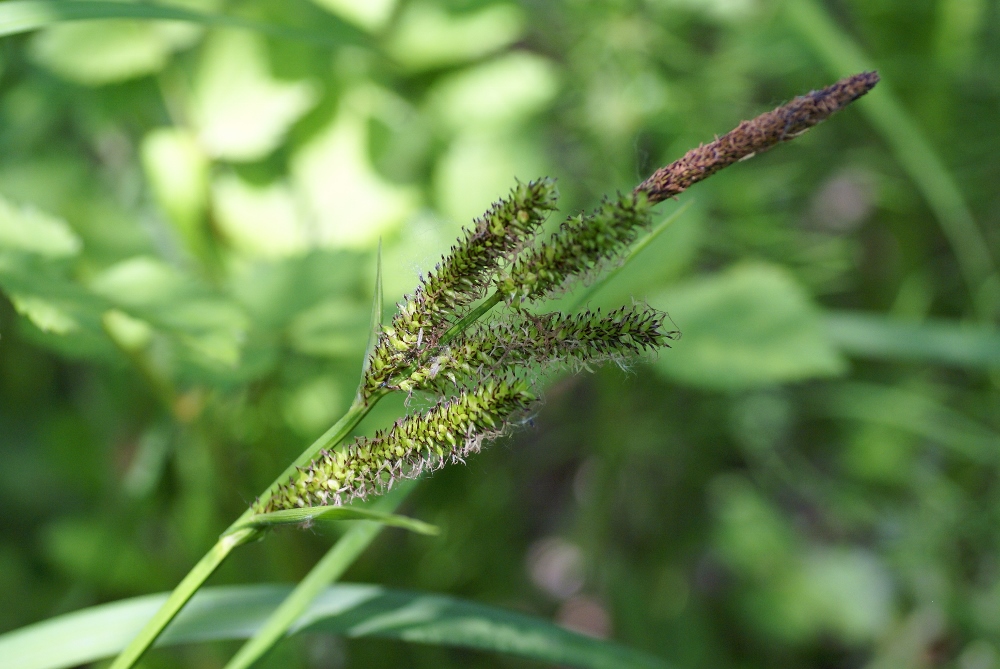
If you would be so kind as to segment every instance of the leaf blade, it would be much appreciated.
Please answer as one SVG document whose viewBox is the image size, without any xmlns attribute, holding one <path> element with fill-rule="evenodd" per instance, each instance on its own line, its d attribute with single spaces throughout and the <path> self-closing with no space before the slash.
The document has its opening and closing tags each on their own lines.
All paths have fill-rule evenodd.
<svg viewBox="0 0 1000 669">
<path fill-rule="evenodd" d="M 437 645 L 448 645 L 509 654 L 545 662 L 597 669 L 667 667 L 662 660 L 628 648 L 565 630 L 548 621 L 442 595 L 390 590 L 372 585 L 344 584 L 326 588 L 299 620 L 294 632 L 310 631 L 342 634 L 351 638 L 374 637 Z M 107 657 L 121 649 L 167 597 L 163 593 L 106 604 L 64 615 L 0 636 L 0 657 L 4 657 L 6 669 L 57 669 L 83 664 Z M 158 646 L 214 640 L 247 638 L 292 589 L 278 584 L 205 588 L 199 592 L 160 639 Z"/>
<path fill-rule="evenodd" d="M 228 662 L 225 669 L 243 669 L 251 666 L 284 638 L 324 589 L 341 577 L 344 573 L 384 529 L 383 525 L 370 522 L 361 522 L 353 525 L 330 549 L 269 616 L 249 639 Z M 407 480 L 376 501 L 374 506 L 378 511 L 393 512 L 417 485 L 417 480 Z"/>
<path fill-rule="evenodd" d="M 253 515 L 233 526 L 227 533 L 236 532 L 247 528 L 264 529 L 284 525 L 301 525 L 319 521 L 367 521 L 408 530 L 416 533 L 433 536 L 440 534 L 440 528 L 409 517 L 367 509 L 339 506 L 322 506 L 285 510 Z"/>
</svg>

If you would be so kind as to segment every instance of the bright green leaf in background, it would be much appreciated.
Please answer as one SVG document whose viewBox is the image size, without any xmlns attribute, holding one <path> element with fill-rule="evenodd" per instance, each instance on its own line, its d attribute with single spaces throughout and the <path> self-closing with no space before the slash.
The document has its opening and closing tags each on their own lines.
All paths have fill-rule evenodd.
<svg viewBox="0 0 1000 669">
<path fill-rule="evenodd" d="M 154 258 L 136 257 L 115 265 L 94 278 L 91 283 L 94 292 L 127 312 L 177 336 L 182 345 L 200 361 L 206 364 L 233 368 L 239 361 L 248 326 L 247 317 L 238 304 L 215 292 L 192 277 Z"/>
<path fill-rule="evenodd" d="M 189 112 L 201 143 L 207 153 L 216 158 L 237 161 L 255 160 L 263 157 L 278 147 L 289 127 L 316 103 L 316 85 L 305 81 L 287 82 L 276 80 L 271 76 L 264 41 L 259 37 L 244 31 L 227 30 L 218 32 L 211 36 L 203 51 L 194 86 Z"/>
<path fill-rule="evenodd" d="M 326 127 L 294 156 L 291 167 L 294 182 L 306 205 L 309 224 L 316 244 L 323 247 L 338 248 L 364 248 L 373 246 L 379 237 L 396 229 L 418 204 L 419 198 L 414 188 L 389 183 L 373 170 L 367 150 L 371 95 L 366 90 L 355 90 L 344 95 L 337 114 Z"/>
<path fill-rule="evenodd" d="M 167 24 L 145 21 L 112 20 L 110 21 L 75 23 L 56 26 L 47 29 L 33 39 L 33 55 L 38 62 L 68 80 L 91 86 L 105 85 L 148 75 L 162 70 L 174 51 L 191 46 L 198 36 L 198 28 L 183 24 Z"/>
<path fill-rule="evenodd" d="M 183 245 L 198 258 L 206 253 L 208 245 L 205 217 L 208 207 L 208 184 L 210 164 L 205 152 L 191 133 L 180 128 L 161 128 L 151 132 L 144 138 L 141 148 L 142 161 L 149 183 L 158 203 L 174 226 Z"/>
<path fill-rule="evenodd" d="M 506 444 L 427 478 L 402 512 L 442 527 L 436 539 L 398 533 L 373 541 L 352 568 L 352 578 L 471 597 L 567 627 L 606 636 L 688 667 L 825 666 L 997 668 L 1000 664 L 1000 582 L 996 575 L 998 414 L 992 376 L 1000 364 L 1000 334 L 983 313 L 996 286 L 987 282 L 973 299 L 957 278 L 991 262 L 1000 133 L 996 128 L 998 35 L 989 4 L 978 0 L 909 3 L 652 0 L 644 3 L 513 3 L 496 0 L 250 0 L 229 4 L 8 0 L 0 4 L 0 34 L 10 36 L 0 57 L 0 333 L 0 630 L 13 629 L 67 611 L 166 588 L 292 458 L 347 410 L 370 332 L 376 247 L 381 243 L 386 309 L 437 261 L 459 230 L 520 179 L 555 176 L 563 197 L 549 227 L 619 189 L 625 193 L 657 167 L 773 105 L 862 67 L 877 67 L 885 80 L 869 97 L 789 145 L 732 167 L 679 198 L 695 203 L 597 291 L 566 296 L 594 309 L 643 299 L 669 312 L 685 336 L 647 368 L 552 380 L 536 413 Z M 421 595 L 389 606 L 387 598 L 336 617 L 333 635 L 295 635 L 258 666 L 466 666 L 478 659 L 440 646 L 344 640 L 375 629 L 418 640 L 477 638 L 518 647 L 539 640 L 487 617 L 438 615 L 440 600 Z M 328 534 L 286 530 L 250 547 L 225 567 L 232 582 L 297 581 L 330 549 Z M 148 661 L 163 667 L 222 666 L 232 657 L 233 644 L 191 644 L 158 650 Z M 588 640 L 579 654 L 531 655 L 563 665 L 623 666 Z M 239 600 L 231 612 L 262 622 L 281 599 Z M 407 409 L 380 406 L 360 428 L 370 435 Z M 187 629 L 204 632 L 206 619 L 241 625 L 212 608 Z M 100 641 L 111 626 L 101 620 L 81 641 Z M 32 653 L 65 650 L 54 642 L 27 644 Z"/>
<path fill-rule="evenodd" d="M 469 61 L 491 54 L 514 42 L 522 33 L 524 20 L 521 11 L 513 4 L 494 4 L 474 11 L 451 15 L 437 3 L 420 1 L 409 3 L 395 30 L 386 41 L 386 50 L 408 69 L 421 70 Z"/>
<path fill-rule="evenodd" d="M 11 252 L 35 254 L 49 258 L 62 258 L 74 256 L 81 250 L 81 242 L 78 236 L 64 221 L 29 206 L 17 206 L 0 197 L 0 254 Z"/>
<path fill-rule="evenodd" d="M 555 99 L 558 88 L 558 73 L 555 64 L 549 60 L 532 54 L 520 52 L 509 54 L 443 78 L 429 95 L 432 114 L 456 130 L 492 128 L 516 123 L 546 108 Z"/>
<path fill-rule="evenodd" d="M 212 194 L 216 217 L 216 222 L 229 245 L 249 257 L 277 258 L 299 254 L 310 248 L 314 241 L 291 187 L 286 182 L 276 182 L 262 185 L 250 184 L 230 172 L 217 176 L 212 185 Z"/>
<path fill-rule="evenodd" d="M 670 377 L 693 385 L 722 389 L 734 389 L 836 375 L 846 370 L 844 361 L 824 336 L 818 312 L 802 289 L 789 274 L 774 266 L 750 264 L 735 267 L 715 276 L 689 282 L 650 300 L 650 304 L 668 312 L 681 330 L 684 336 L 673 348 L 660 356 L 656 364 L 657 370 Z"/>
<path fill-rule="evenodd" d="M 362 2 L 357 2 L 353 0 L 313 0 L 316 4 L 362 28 L 371 32 L 377 32 L 385 25 L 397 4 L 397 0 L 366 0 Z"/>
</svg>

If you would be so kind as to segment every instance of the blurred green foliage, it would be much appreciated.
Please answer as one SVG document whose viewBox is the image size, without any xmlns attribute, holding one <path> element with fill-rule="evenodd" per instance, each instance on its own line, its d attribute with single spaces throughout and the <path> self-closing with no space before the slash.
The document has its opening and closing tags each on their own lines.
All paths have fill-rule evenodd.
<svg viewBox="0 0 1000 669">
<path fill-rule="evenodd" d="M 350 405 L 364 352 L 379 238 L 388 305 L 413 286 L 468 221 L 520 178 L 558 177 L 564 213 L 591 206 L 606 192 L 629 190 L 654 169 L 761 111 L 861 67 L 876 66 L 885 80 L 867 99 L 787 146 L 728 170 L 682 196 L 695 204 L 589 300 L 598 307 L 636 298 L 668 311 L 685 336 L 653 362 L 553 381 L 533 423 L 463 466 L 447 468 L 424 481 L 403 512 L 442 527 L 438 539 L 387 531 L 348 575 L 350 579 L 448 593 L 540 615 L 659 654 L 682 667 L 1000 667 L 998 312 L 1000 285 L 993 269 L 999 219 L 1000 5 L 986 0 L 670 0 L 514 3 L 470 0 L 187 0 L 172 4 L 330 35 L 333 46 L 194 24 L 124 21 L 74 22 L 3 39 L 0 62 L 0 629 L 7 630 L 90 604 L 170 588 L 260 490 Z M 268 666 L 522 666 L 512 659 L 396 643 L 306 636 L 282 644 Z M 236 553 L 212 583 L 296 581 L 332 543 L 329 533 L 286 531 Z M 144 667 L 220 667 L 235 646 L 213 644 L 151 653 Z M 369 433 L 405 409 L 383 402 L 363 425 Z"/>
</svg>

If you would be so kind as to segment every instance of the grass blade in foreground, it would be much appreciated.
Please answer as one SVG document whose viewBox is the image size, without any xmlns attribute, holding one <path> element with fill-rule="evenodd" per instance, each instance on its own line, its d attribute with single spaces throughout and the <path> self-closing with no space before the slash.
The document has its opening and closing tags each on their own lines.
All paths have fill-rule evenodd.
<svg viewBox="0 0 1000 669">
<path fill-rule="evenodd" d="M 873 424 L 889 426 L 939 444 L 982 465 L 996 464 L 1000 459 L 1000 435 L 990 428 L 936 400 L 926 392 L 921 392 L 895 387 L 864 383 L 844 383 L 833 386 L 823 410 L 826 415 Z"/>
<path fill-rule="evenodd" d="M 348 568 L 381 532 L 384 526 L 370 522 L 362 522 L 353 525 L 300 582 L 226 665 L 226 669 L 240 669 L 250 666 L 268 652 L 284 637 L 327 586 L 339 579 Z M 378 511 L 388 513 L 395 511 L 417 484 L 415 480 L 402 481 L 392 492 L 379 499 L 373 507 Z"/>
<path fill-rule="evenodd" d="M 375 637 L 435 645 L 462 647 L 508 654 L 554 664 L 597 669 L 635 669 L 667 666 L 662 660 L 628 648 L 565 630 L 545 620 L 444 596 L 385 589 L 377 586 L 345 584 L 326 588 L 297 621 L 293 632 L 323 632 L 350 637 Z M 6 669 L 58 669 L 93 662 L 118 652 L 168 597 L 161 593 L 98 606 L 68 614 L 0 636 L 0 653 Z M 205 641 L 249 638 L 292 590 L 290 586 L 260 585 L 202 589 L 157 643 L 162 646 Z"/>
<path fill-rule="evenodd" d="M 225 560 L 233 549 L 257 536 L 259 530 L 249 528 L 233 531 L 234 527 L 252 517 L 253 509 L 247 509 L 186 576 L 163 602 L 161 607 L 137 633 L 111 665 L 112 669 L 122 669 L 131 667 L 137 662 L 211 575 Z M 352 431 L 373 406 L 373 402 L 367 405 L 354 404 L 343 417 L 298 457 L 269 487 L 261 497 L 265 501 L 278 487 L 287 478 L 301 466 L 307 463 L 321 450 L 339 442 Z"/>
</svg>

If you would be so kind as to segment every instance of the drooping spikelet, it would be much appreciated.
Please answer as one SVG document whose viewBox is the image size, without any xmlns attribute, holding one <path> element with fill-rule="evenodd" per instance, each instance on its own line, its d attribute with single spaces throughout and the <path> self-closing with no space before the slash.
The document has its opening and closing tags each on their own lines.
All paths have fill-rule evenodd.
<svg viewBox="0 0 1000 669">
<path fill-rule="evenodd" d="M 390 325 L 384 328 L 373 351 L 365 384 L 365 392 L 368 397 L 417 358 L 422 350 L 434 347 L 440 337 L 454 321 L 461 317 L 468 306 L 483 296 L 498 269 L 510 262 L 519 251 L 532 240 L 539 227 L 556 204 L 557 194 L 554 182 L 550 179 L 542 179 L 526 183 L 518 183 L 507 198 L 496 203 L 466 231 L 432 272 L 423 278 L 417 290 L 398 305 L 398 311 Z"/>
<path fill-rule="evenodd" d="M 402 391 L 423 390 L 444 390 L 490 377 L 503 378 L 533 365 L 542 368 L 564 366 L 579 367 L 611 361 L 620 362 L 664 346 L 670 346 L 667 342 L 679 338 L 679 331 L 665 328 L 666 314 L 650 307 L 620 307 L 603 317 L 599 311 L 587 311 L 575 316 L 552 313 L 534 315 L 521 311 L 510 317 L 497 319 L 471 329 L 394 386 Z"/>
<path fill-rule="evenodd" d="M 336 505 L 383 491 L 402 478 L 414 478 L 426 469 L 438 468 L 449 461 L 461 461 L 470 453 L 478 451 L 483 441 L 502 435 L 510 416 L 528 408 L 535 399 L 525 381 L 490 382 L 438 403 L 428 411 L 399 419 L 388 431 L 380 432 L 372 439 L 361 437 L 344 449 L 333 452 L 324 451 L 306 467 L 300 469 L 263 504 L 255 510 L 260 513 L 302 507 Z"/>
</svg>

